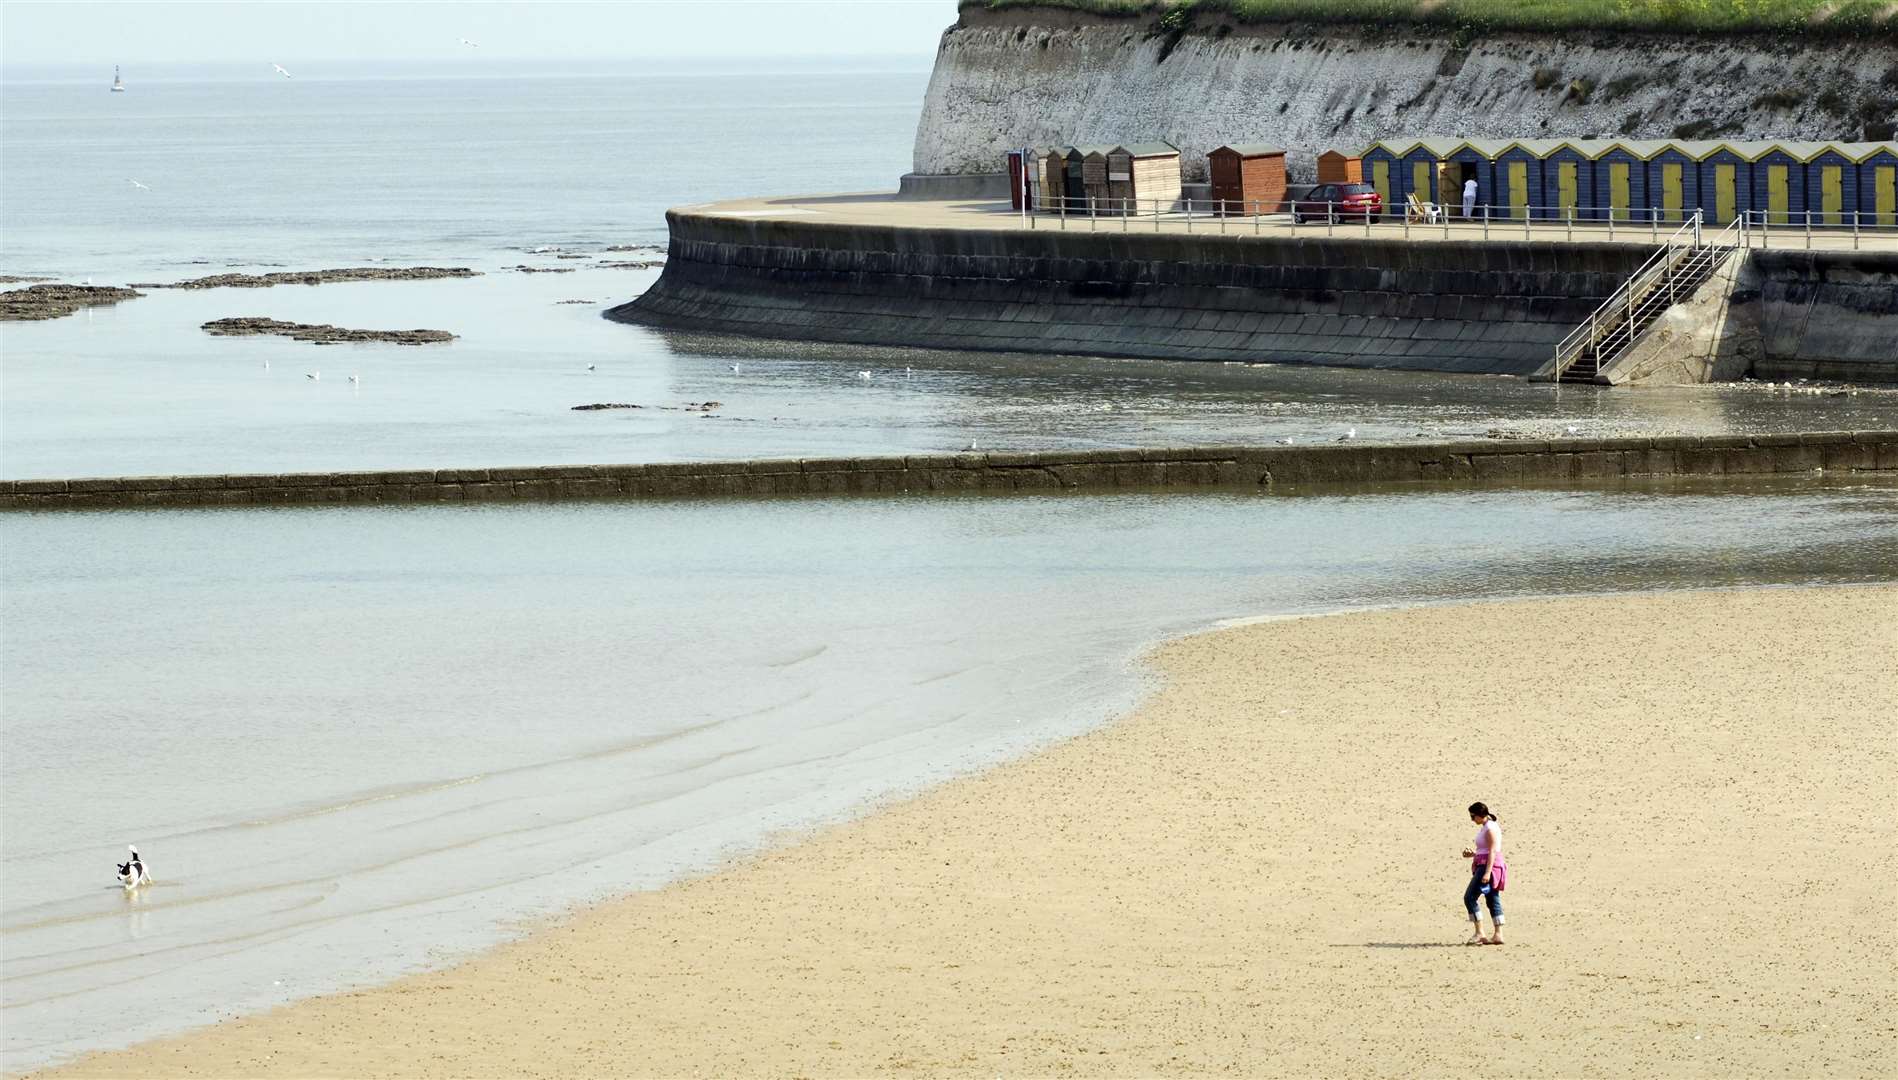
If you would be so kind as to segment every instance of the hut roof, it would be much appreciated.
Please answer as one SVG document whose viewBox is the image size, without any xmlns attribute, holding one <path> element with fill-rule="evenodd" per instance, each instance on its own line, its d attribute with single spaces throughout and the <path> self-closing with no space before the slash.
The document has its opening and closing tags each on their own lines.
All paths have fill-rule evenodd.
<svg viewBox="0 0 1898 1080">
<path fill-rule="evenodd" d="M 1147 142 L 1134 143 L 1114 148 L 1125 151 L 1135 158 L 1144 158 L 1174 156 L 1178 156 L 1180 152 L 1177 147 L 1167 142 L 1161 141 L 1151 141 Z"/>
<path fill-rule="evenodd" d="M 1594 160 L 1618 148 L 1645 161 L 1672 149 L 1694 160 L 1704 160 L 1724 150 L 1751 162 L 1778 150 L 1801 162 L 1809 162 L 1828 152 L 1836 152 L 1856 164 L 1881 154 L 1898 155 L 1898 141 L 1844 142 L 1768 140 L 1572 139 L 1542 139 L 1502 140 L 1480 139 L 1457 140 L 1437 137 L 1378 139 L 1364 153 L 1382 149 L 1400 157 L 1422 148 L 1441 158 L 1449 158 L 1466 146 L 1493 159 L 1518 146 L 1536 157 L 1545 157 L 1566 146 Z"/>
<path fill-rule="evenodd" d="M 1267 143 L 1237 143 L 1222 145 L 1211 152 L 1230 151 L 1243 158 L 1282 155 L 1286 153 L 1285 148 Z M 1334 150 L 1326 153 L 1340 153 Z"/>
</svg>

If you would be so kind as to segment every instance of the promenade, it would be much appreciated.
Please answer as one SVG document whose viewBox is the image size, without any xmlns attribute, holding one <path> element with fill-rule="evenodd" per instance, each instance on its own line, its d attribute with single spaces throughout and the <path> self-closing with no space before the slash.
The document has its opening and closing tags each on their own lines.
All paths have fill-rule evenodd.
<svg viewBox="0 0 1898 1080">
<path fill-rule="evenodd" d="M 1209 213 L 1202 202 L 1191 213 L 1143 214 L 1134 216 L 1039 213 L 1023 214 L 1000 200 L 905 200 L 888 192 L 763 197 L 679 206 L 676 212 L 734 220 L 781 221 L 873 227 L 1005 231 L 1253 236 L 1279 238 L 1348 238 L 1426 243 L 1516 242 L 1657 245 L 1684 224 L 1679 221 L 1506 220 L 1407 223 L 1399 213 L 1378 221 L 1296 222 L 1286 213 L 1251 216 L 1223 216 Z M 1759 250 L 1868 251 L 1898 253 L 1898 229 L 1815 224 L 1809 229 L 1797 223 L 1754 225 L 1747 230 L 1746 246 Z"/>
</svg>

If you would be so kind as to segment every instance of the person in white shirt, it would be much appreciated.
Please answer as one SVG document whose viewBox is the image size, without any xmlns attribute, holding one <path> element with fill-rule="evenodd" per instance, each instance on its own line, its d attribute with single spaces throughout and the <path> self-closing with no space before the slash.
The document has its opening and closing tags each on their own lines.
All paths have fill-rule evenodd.
<svg viewBox="0 0 1898 1080">
<path fill-rule="evenodd" d="M 1477 195 L 1478 185 L 1474 177 L 1465 179 L 1462 197 L 1463 217 L 1468 220 L 1473 218 Z"/>
</svg>

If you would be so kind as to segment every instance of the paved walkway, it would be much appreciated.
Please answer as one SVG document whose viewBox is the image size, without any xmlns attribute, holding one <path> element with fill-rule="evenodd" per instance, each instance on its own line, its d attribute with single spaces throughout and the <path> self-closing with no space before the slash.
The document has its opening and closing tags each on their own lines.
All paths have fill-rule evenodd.
<svg viewBox="0 0 1898 1080">
<path fill-rule="evenodd" d="M 1333 236 L 1341 238 L 1402 239 L 1421 242 L 1474 242 L 1530 239 L 1547 242 L 1610 242 L 1652 246 L 1680 227 L 1674 223 L 1608 226 L 1602 223 L 1518 222 L 1407 224 L 1402 221 L 1295 224 L 1287 214 L 1223 218 L 1196 212 L 1134 218 L 1039 214 L 1023 216 L 1004 201 L 900 200 L 888 192 L 825 195 L 768 197 L 684 206 L 680 210 L 723 217 L 795 221 L 819 221 L 880 226 L 982 230 L 1019 229 L 1112 232 L 1148 232 L 1275 236 Z M 1762 249 L 1898 251 L 1898 229 L 1868 230 L 1833 227 L 1776 226 L 1749 230 L 1750 247 Z"/>
</svg>

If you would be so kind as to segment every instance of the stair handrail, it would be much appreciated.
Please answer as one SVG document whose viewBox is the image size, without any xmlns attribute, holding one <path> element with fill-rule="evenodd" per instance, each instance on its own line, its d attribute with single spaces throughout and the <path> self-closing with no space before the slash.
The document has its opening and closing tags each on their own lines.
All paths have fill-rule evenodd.
<svg viewBox="0 0 1898 1080">
<path fill-rule="evenodd" d="M 1702 211 L 1696 209 L 1690 218 L 1663 240 L 1652 255 L 1613 293 L 1591 312 L 1588 319 L 1555 346 L 1552 377 L 1557 383 L 1566 369 L 1579 359 L 1589 345 L 1599 348 L 1605 320 L 1610 328 L 1614 323 L 1605 319 L 1606 313 L 1618 310 L 1631 315 L 1636 295 L 1644 295 L 1651 284 L 1671 267 L 1675 261 L 1698 249 L 1701 241 Z M 1688 241 L 1684 249 L 1679 244 L 1684 235 Z"/>
</svg>

